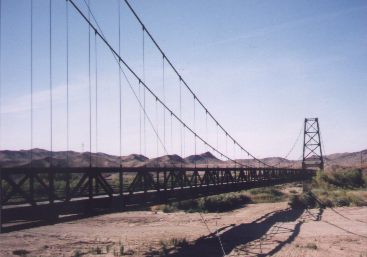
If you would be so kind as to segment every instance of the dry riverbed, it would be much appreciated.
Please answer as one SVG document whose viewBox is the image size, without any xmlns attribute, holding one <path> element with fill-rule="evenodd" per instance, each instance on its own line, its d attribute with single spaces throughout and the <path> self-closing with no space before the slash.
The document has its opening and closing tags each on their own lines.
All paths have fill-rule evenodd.
<svg viewBox="0 0 367 257">
<path fill-rule="evenodd" d="M 321 210 L 315 209 L 309 211 L 295 211 L 288 208 L 287 203 L 265 203 L 263 204 L 250 204 L 243 208 L 230 212 L 217 214 L 213 213 L 200 214 L 196 213 L 168 213 L 144 211 L 117 213 L 98 216 L 75 221 L 11 232 L 0 235 L 0 256 L 120 256 L 121 251 L 131 256 L 175 256 L 191 256 L 210 257 L 223 256 L 223 251 L 229 256 L 265 256 L 269 255 L 280 256 L 359 256 L 367 257 L 367 207 L 353 207 Z M 216 235 L 216 230 L 222 244 L 222 248 Z"/>
</svg>

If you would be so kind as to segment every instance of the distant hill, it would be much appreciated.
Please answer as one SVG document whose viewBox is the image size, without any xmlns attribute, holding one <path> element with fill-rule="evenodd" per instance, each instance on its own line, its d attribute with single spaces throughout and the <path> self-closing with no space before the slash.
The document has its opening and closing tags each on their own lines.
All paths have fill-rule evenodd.
<svg viewBox="0 0 367 257">
<path fill-rule="evenodd" d="M 103 153 L 94 153 L 90 154 L 89 152 L 61 151 L 53 152 L 51 157 L 50 151 L 42 149 L 33 149 L 32 167 L 49 167 L 51 162 L 54 167 L 89 167 L 91 161 L 92 166 L 103 167 L 119 167 L 120 165 L 124 167 L 140 167 L 144 166 L 153 167 L 158 166 L 162 167 L 167 166 L 193 166 L 204 167 L 208 165 L 223 167 L 233 165 L 232 161 L 225 161 L 221 160 L 209 152 L 196 155 L 191 155 L 187 157 L 183 158 L 178 155 L 166 155 L 150 159 L 143 155 L 135 154 L 120 157 Z M 334 170 L 342 168 L 356 168 L 361 166 L 361 154 L 362 156 L 362 165 L 367 168 L 367 149 L 362 151 L 349 153 L 337 153 L 324 156 L 325 162 L 325 166 L 327 170 Z M 30 167 L 31 150 L 20 150 L 16 151 L 6 150 L 0 151 L 0 163 L 1 167 Z M 297 168 L 301 167 L 301 161 L 297 160 L 290 160 L 278 157 L 268 157 L 260 160 L 272 166 L 287 167 L 292 167 Z M 238 159 L 237 162 L 247 166 L 259 167 L 258 162 L 252 159 Z"/>
<path fill-rule="evenodd" d="M 198 155 L 191 155 L 185 158 L 185 161 L 189 164 L 199 165 L 214 164 L 222 164 L 223 162 L 223 161 L 215 157 L 212 153 L 208 152 L 205 152 L 205 153 Z"/>
</svg>

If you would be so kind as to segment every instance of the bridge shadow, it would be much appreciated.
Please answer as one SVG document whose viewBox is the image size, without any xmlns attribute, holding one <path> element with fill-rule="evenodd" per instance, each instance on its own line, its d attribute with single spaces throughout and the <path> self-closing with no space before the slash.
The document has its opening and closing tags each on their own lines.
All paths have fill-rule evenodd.
<svg viewBox="0 0 367 257">
<path fill-rule="evenodd" d="M 301 226 L 305 220 L 311 220 L 316 221 L 321 219 L 323 210 L 319 209 L 317 214 L 310 214 L 301 209 L 291 209 L 287 209 L 269 213 L 257 219 L 250 223 L 241 224 L 237 226 L 228 226 L 218 229 L 218 234 L 221 240 L 223 246 L 222 250 L 219 240 L 215 233 L 204 236 L 195 241 L 194 243 L 184 247 L 168 249 L 167 256 L 174 257 L 192 256 L 205 257 L 221 257 L 224 255 L 223 251 L 227 254 L 231 253 L 235 256 L 254 256 L 261 257 L 273 255 L 279 251 L 287 244 L 292 242 L 299 234 Z M 146 256 L 155 256 L 155 252 L 146 254 Z"/>
<path fill-rule="evenodd" d="M 45 226 L 62 223 L 65 223 L 79 220 L 89 218 L 115 213 L 126 211 L 150 211 L 151 204 L 139 204 L 141 205 L 128 206 L 124 208 L 118 209 L 107 209 L 103 208 L 99 209 L 94 209 L 88 212 L 74 213 L 67 215 L 61 215 L 55 218 L 53 218 L 51 214 L 49 218 L 47 214 L 45 218 L 36 218 L 32 219 L 32 218 L 24 220 L 21 219 L 8 222 L 2 227 L 1 233 L 8 233 L 28 229 Z"/>
<path fill-rule="evenodd" d="M 59 217 L 55 220 L 40 219 L 20 220 L 16 220 L 9 222 L 5 225 L 3 225 L 1 233 L 8 233 L 16 231 L 28 229 L 45 226 L 51 225 L 59 223 L 64 223 L 82 219 L 108 214 L 113 212 L 109 211 L 102 211 L 100 212 L 91 213 L 87 214 L 83 213 L 70 215 Z"/>
</svg>

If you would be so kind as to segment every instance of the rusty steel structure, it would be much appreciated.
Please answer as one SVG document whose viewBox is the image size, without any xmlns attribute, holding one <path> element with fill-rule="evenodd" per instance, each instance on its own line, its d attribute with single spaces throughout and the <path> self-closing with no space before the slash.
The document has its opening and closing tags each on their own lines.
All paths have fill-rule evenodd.
<svg viewBox="0 0 367 257">
<path fill-rule="evenodd" d="M 133 205 L 159 203 L 166 202 L 172 199 L 180 200 L 257 187 L 310 179 L 314 174 L 313 170 L 262 168 L 166 168 L 143 167 L 139 168 L 43 168 L 2 168 L 1 173 L 1 222 L 6 225 L 21 220 L 42 220 L 56 222 L 61 215 L 92 213 L 96 210 L 123 210 Z"/>
<path fill-rule="evenodd" d="M 324 162 L 321 144 L 321 140 L 319 122 L 318 118 L 305 118 L 304 125 L 304 134 L 303 155 L 302 168 L 305 169 L 313 168 L 317 168 L 322 170 L 324 167 Z"/>
</svg>

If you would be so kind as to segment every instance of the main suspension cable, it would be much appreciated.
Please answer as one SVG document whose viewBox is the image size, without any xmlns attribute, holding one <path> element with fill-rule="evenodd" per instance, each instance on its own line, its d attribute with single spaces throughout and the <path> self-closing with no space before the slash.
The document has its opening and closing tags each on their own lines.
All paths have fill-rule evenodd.
<svg viewBox="0 0 367 257">
<path fill-rule="evenodd" d="M 144 29 L 146 33 L 150 38 L 151 40 L 158 50 L 165 58 L 167 62 L 182 82 L 192 95 L 196 97 L 199 104 L 206 110 L 207 110 L 207 109 L 200 99 L 198 99 L 196 95 L 186 82 L 167 56 L 160 46 L 158 44 L 151 34 L 147 29 L 145 25 L 127 0 L 124 0 L 124 1 L 137 20 L 141 25 Z M 255 157 L 255 156 L 248 151 L 233 138 L 215 118 L 212 114 L 208 111 L 208 114 L 218 126 L 225 134 L 228 134 L 229 138 L 234 141 L 236 145 L 237 145 L 245 152 L 254 159 L 265 166 L 270 167 L 274 167 L 270 165 L 269 165 Z"/>
<path fill-rule="evenodd" d="M 174 113 L 172 111 L 142 80 L 122 58 L 101 33 L 97 29 L 87 18 L 83 12 L 80 9 L 74 2 L 74 0 L 65 0 L 70 2 L 75 9 L 89 25 L 95 32 L 95 36 L 98 36 L 111 52 L 116 59 L 120 66 L 122 63 L 127 69 L 140 83 L 152 96 L 156 98 L 159 103 L 169 112 L 173 115 L 174 118 L 192 133 L 200 140 L 205 143 L 214 151 L 218 154 L 234 162 L 235 161 L 217 149 L 207 142 L 194 131 L 189 127 L 187 126 L 185 122 L 181 119 Z M 241 167 L 249 167 L 247 166 L 241 164 Z M 151 124 L 151 122 L 148 115 L 147 117 Z M 126 79 L 126 74 L 123 73 Z M 145 113 L 147 116 L 146 112 Z"/>
</svg>

